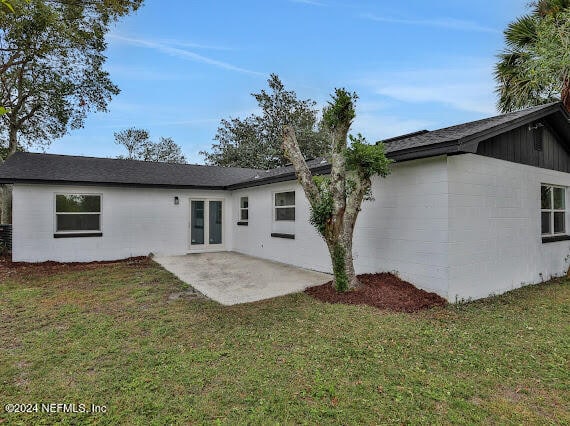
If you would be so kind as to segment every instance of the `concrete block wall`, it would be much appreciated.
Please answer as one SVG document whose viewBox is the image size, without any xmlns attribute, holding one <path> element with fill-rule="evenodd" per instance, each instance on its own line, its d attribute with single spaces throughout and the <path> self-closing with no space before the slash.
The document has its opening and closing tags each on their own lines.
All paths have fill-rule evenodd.
<svg viewBox="0 0 570 426">
<path fill-rule="evenodd" d="M 570 174 L 538 168 L 472 154 L 449 156 L 444 156 L 395 164 L 391 175 L 387 179 L 376 178 L 373 183 L 374 201 L 364 202 L 354 235 L 354 256 L 357 273 L 393 271 L 420 288 L 436 292 L 450 301 L 474 299 L 504 292 L 525 284 L 536 283 L 565 272 L 570 261 L 570 241 L 543 243 L 540 232 L 540 183 L 570 187 Z M 309 222 L 309 205 L 299 184 L 292 181 L 228 192 L 84 186 L 15 185 L 13 203 L 13 260 L 18 261 L 79 261 L 110 260 L 153 253 L 160 255 L 178 255 L 190 252 L 189 238 L 190 198 L 222 198 L 224 202 L 224 245 L 215 249 L 231 250 L 318 271 L 331 272 L 330 258 L 324 242 Z M 102 237 L 84 238 L 55 238 L 55 193 L 102 193 Z M 296 191 L 296 221 L 287 223 L 274 221 L 273 193 Z M 249 197 L 249 226 L 237 226 L 241 196 Z M 295 239 L 275 238 L 272 233 L 295 234 Z M 179 196 L 180 205 L 174 205 L 174 196 Z M 570 193 L 566 193 L 566 203 L 570 206 Z"/>
<path fill-rule="evenodd" d="M 447 245 L 448 237 L 447 172 L 446 157 L 442 156 L 427 159 L 411 161 L 393 165 L 391 175 L 384 179 L 376 177 L 373 182 L 374 201 L 364 202 L 354 234 L 354 246 L 355 266 L 358 273 L 370 273 L 382 271 L 395 271 L 402 278 L 425 290 L 434 291 L 446 298 L 448 283 L 448 256 Z"/>
<path fill-rule="evenodd" d="M 135 256 L 144 256 L 152 253 L 160 255 L 186 254 L 189 250 L 189 197 L 202 198 L 223 198 L 225 221 L 224 248 L 231 248 L 232 244 L 231 222 L 232 212 L 231 194 L 221 191 L 199 191 L 116 187 L 25 185 L 18 184 L 14 186 L 13 201 L 13 261 L 37 262 L 49 260 L 70 262 L 75 261 L 111 260 Z M 62 238 L 54 238 L 55 226 L 55 193 L 81 193 L 102 195 L 102 237 Z M 174 204 L 174 196 L 179 196 L 179 205 Z"/>
<path fill-rule="evenodd" d="M 309 222 L 310 211 L 309 204 L 300 185 L 295 181 L 267 185 L 237 190 L 233 192 L 234 216 L 232 225 L 233 235 L 233 250 L 241 253 L 285 263 L 313 270 L 324 272 L 331 272 L 331 263 L 326 245 L 316 230 Z M 274 213 L 273 201 L 275 192 L 295 191 L 295 222 L 274 221 Z M 249 217 L 248 226 L 236 226 L 239 219 L 239 207 L 240 197 L 248 196 L 249 208 Z M 290 239 L 271 237 L 271 233 L 285 233 L 294 235 L 296 239 Z"/>
<path fill-rule="evenodd" d="M 369 273 L 381 271 L 393 271 L 419 287 L 447 295 L 448 266 L 447 259 L 447 173 L 445 156 L 394 165 L 392 174 L 386 179 L 376 178 L 373 183 L 374 200 L 364 202 L 355 231 L 353 252 L 357 273 Z M 240 196 L 249 196 L 249 226 L 234 226 L 233 250 L 258 257 L 265 258 L 323 272 L 331 272 L 331 262 L 326 245 L 309 221 L 309 204 L 300 185 L 295 182 L 288 182 L 234 191 L 234 210 L 237 214 L 233 221 L 238 222 L 238 208 Z M 270 237 L 275 228 L 272 209 L 273 192 L 296 191 L 296 219 L 291 228 L 296 240 L 290 240 Z"/>
<path fill-rule="evenodd" d="M 537 283 L 566 272 L 570 253 L 570 241 L 542 243 L 540 215 L 540 187 L 542 183 L 570 187 L 570 174 L 520 164 L 471 154 L 448 157 L 449 193 L 449 300 L 454 301 L 480 298 L 502 293 L 527 284 Z M 570 201 L 568 190 L 566 196 L 567 206 Z M 566 224 L 570 218 L 567 211 Z"/>
</svg>

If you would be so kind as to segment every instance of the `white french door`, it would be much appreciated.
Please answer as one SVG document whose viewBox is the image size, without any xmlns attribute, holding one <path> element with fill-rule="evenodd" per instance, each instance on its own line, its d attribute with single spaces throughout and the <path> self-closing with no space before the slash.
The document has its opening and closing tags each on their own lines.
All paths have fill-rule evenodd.
<svg viewBox="0 0 570 426">
<path fill-rule="evenodd" d="M 190 199 L 190 250 L 216 250 L 223 249 L 224 244 L 223 219 L 223 200 L 217 199 Z"/>
</svg>

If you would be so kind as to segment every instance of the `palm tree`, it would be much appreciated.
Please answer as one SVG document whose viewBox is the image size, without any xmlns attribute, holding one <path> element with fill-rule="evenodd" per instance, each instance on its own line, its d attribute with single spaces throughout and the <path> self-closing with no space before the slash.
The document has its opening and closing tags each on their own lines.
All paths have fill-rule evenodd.
<svg viewBox="0 0 570 426">
<path fill-rule="evenodd" d="M 570 73 L 567 66 L 553 74 L 552 70 L 544 72 L 543 62 L 548 60 L 542 56 L 540 48 L 539 27 L 547 20 L 557 25 L 555 17 L 570 11 L 570 0 L 541 0 L 532 4 L 533 8 L 532 12 L 517 19 L 508 26 L 504 33 L 507 47 L 499 56 L 499 60 L 495 67 L 494 75 L 497 83 L 498 107 L 502 112 L 508 112 L 528 107 L 561 100 L 570 112 Z"/>
</svg>

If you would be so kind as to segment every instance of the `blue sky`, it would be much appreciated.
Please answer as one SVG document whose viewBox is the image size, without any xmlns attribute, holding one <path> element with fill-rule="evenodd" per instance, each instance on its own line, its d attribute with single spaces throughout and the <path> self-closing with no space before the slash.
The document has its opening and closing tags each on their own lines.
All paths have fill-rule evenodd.
<svg viewBox="0 0 570 426">
<path fill-rule="evenodd" d="M 295 90 L 300 98 L 312 98 L 323 106 L 336 86 L 358 92 L 357 117 L 352 128 L 372 141 L 422 129 L 434 129 L 496 114 L 492 72 L 495 56 L 503 47 L 502 31 L 511 20 L 527 11 L 527 0 L 372 1 L 308 0 L 222 1 L 215 2 L 147 0 L 142 8 L 116 25 L 108 37 L 108 71 L 122 92 L 110 103 L 109 112 L 90 114 L 84 127 L 51 144 L 47 152 L 66 154 L 113 157 L 125 153 L 114 142 L 113 132 L 132 126 L 148 129 L 152 138 L 171 137 L 179 144 L 190 163 L 204 163 L 198 151 L 210 148 L 221 118 L 244 117 L 256 111 L 257 104 L 250 94 L 266 87 L 269 73 L 278 73 L 288 90 Z"/>
</svg>

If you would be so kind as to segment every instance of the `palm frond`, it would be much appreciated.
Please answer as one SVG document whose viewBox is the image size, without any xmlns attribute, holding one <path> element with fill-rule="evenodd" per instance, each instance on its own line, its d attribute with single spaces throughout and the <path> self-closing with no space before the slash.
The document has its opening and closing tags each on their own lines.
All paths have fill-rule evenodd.
<svg viewBox="0 0 570 426">
<path fill-rule="evenodd" d="M 538 21 L 536 17 L 531 15 L 525 15 L 510 23 L 504 33 L 507 46 L 512 49 L 524 49 L 536 42 L 537 38 L 537 27 Z"/>
</svg>

